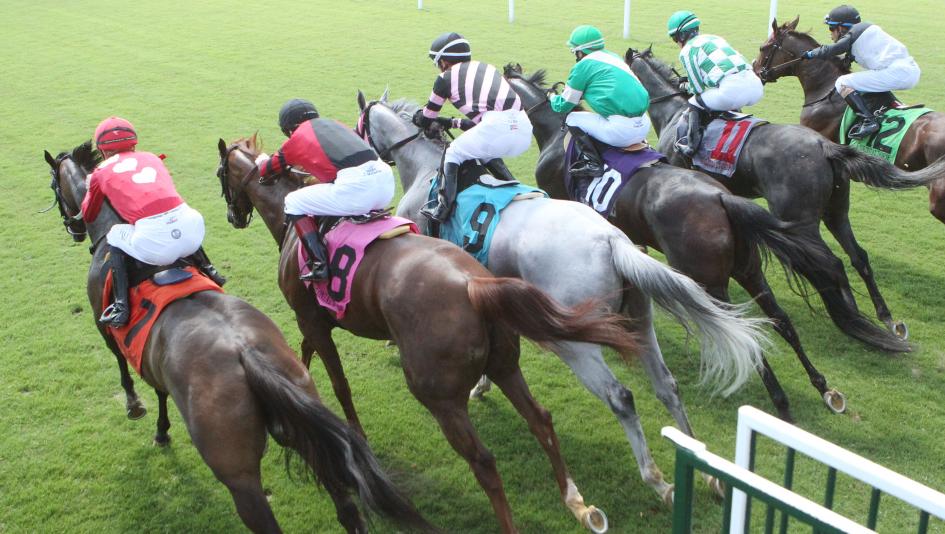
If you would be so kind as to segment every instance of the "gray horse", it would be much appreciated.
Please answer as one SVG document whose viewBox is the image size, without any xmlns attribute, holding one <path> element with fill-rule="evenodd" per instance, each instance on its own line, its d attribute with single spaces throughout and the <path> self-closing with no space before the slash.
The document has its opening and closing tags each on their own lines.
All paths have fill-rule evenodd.
<svg viewBox="0 0 945 534">
<path fill-rule="evenodd" d="M 701 368 L 704 381 L 712 383 L 725 394 L 735 391 L 759 365 L 765 335 L 760 328 L 765 321 L 744 317 L 746 307 L 728 305 L 709 296 L 699 285 L 641 252 L 625 235 L 583 204 L 541 197 L 512 203 L 504 210 L 493 237 L 489 257 L 489 268 L 498 276 L 519 277 L 532 283 L 566 306 L 597 298 L 633 319 L 630 327 L 637 335 L 643 351 L 640 358 L 657 394 L 684 432 L 693 434 L 673 376 L 665 365 L 654 331 L 650 298 L 689 329 L 694 324 L 702 342 Z M 417 105 L 402 101 L 387 106 L 387 91 L 379 101 L 368 104 L 359 92 L 358 100 L 362 110 L 361 130 L 381 156 L 396 163 L 405 193 L 396 212 L 425 228 L 428 222 L 419 214 L 442 156 L 444 143 L 423 137 L 410 119 Z M 549 346 L 575 373 L 584 386 L 608 406 L 620 422 L 631 445 L 644 481 L 668 503 L 672 496 L 672 486 L 666 482 L 650 454 L 630 391 L 618 381 L 603 359 L 600 346 L 584 343 L 560 342 Z"/>
</svg>

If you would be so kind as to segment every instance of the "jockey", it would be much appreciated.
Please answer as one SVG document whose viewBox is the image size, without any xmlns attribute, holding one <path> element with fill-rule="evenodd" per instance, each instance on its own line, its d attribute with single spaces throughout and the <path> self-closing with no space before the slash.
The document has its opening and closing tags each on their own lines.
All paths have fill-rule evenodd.
<svg viewBox="0 0 945 534">
<path fill-rule="evenodd" d="M 649 94 L 623 60 L 617 55 L 604 49 L 604 38 L 597 28 L 587 25 L 580 25 L 573 30 L 567 43 L 577 62 L 571 69 L 563 94 L 551 96 L 550 105 L 555 112 L 568 113 L 566 123 L 582 156 L 569 169 L 573 178 L 587 182 L 603 174 L 603 162 L 592 138 L 608 145 L 621 148 L 644 142 L 652 126 L 646 112 L 649 105 Z M 594 111 L 571 111 L 583 99 L 592 107 Z"/>
<path fill-rule="evenodd" d="M 461 128 L 464 132 L 453 141 L 445 151 L 436 206 L 422 208 L 421 213 L 437 222 L 444 222 L 449 218 L 456 195 L 458 173 L 461 164 L 467 160 L 478 159 L 497 177 L 508 180 L 514 179 L 501 158 L 518 156 L 527 150 L 531 144 L 532 126 L 522 107 L 521 99 L 493 65 L 472 60 L 469 42 L 458 33 L 444 33 L 434 40 L 428 54 L 441 73 L 436 79 L 428 103 L 413 116 L 413 123 L 426 130 L 435 122 L 444 122 L 449 119 L 438 119 L 438 114 L 447 99 L 469 119 L 452 119 L 449 126 Z"/>
<path fill-rule="evenodd" d="M 711 112 L 733 111 L 756 103 L 763 97 L 763 84 L 753 71 L 748 61 L 721 37 L 707 34 L 699 35 L 700 21 L 692 11 L 676 11 L 668 20 L 668 36 L 682 48 L 679 57 L 688 78 L 688 90 L 693 95 L 689 100 L 688 128 L 687 135 L 677 139 L 675 147 L 690 159 L 700 146 L 705 125 L 711 117 Z"/>
<path fill-rule="evenodd" d="M 842 5 L 833 9 L 825 18 L 834 44 L 826 45 L 804 52 L 803 59 L 820 59 L 845 54 L 849 59 L 858 63 L 868 70 L 842 75 L 836 80 L 835 88 L 862 121 L 849 132 L 849 138 L 861 139 L 879 131 L 880 125 L 861 93 L 874 93 L 910 89 L 919 82 L 920 69 L 903 44 L 872 23 L 862 22 L 858 11 L 850 5 Z"/>
<path fill-rule="evenodd" d="M 165 266 L 187 257 L 216 283 L 222 286 L 226 281 L 211 264 L 201 246 L 205 233 L 204 221 L 200 213 L 188 206 L 178 194 L 170 174 L 159 156 L 148 152 L 135 151 L 137 136 L 132 124 L 124 119 L 112 116 L 102 121 L 95 130 L 94 140 L 104 159 L 88 177 L 86 194 L 81 207 L 82 218 L 87 222 L 94 222 L 106 198 L 117 213 L 127 224 L 114 224 L 106 236 L 109 247 L 109 265 L 112 272 L 113 302 L 102 312 L 99 322 L 116 327 L 126 325 L 129 319 L 127 256 L 149 265 Z"/>
<path fill-rule="evenodd" d="M 379 159 L 373 149 L 348 127 L 335 120 L 320 118 L 315 106 L 309 101 L 301 99 L 291 99 L 282 106 L 279 115 L 279 126 L 288 139 L 271 157 L 261 153 L 256 160 L 261 182 L 270 181 L 287 172 L 290 166 L 297 166 L 315 178 L 318 182 L 287 194 L 284 201 L 286 224 L 293 224 L 297 234 L 308 254 L 309 273 L 299 276 L 304 281 L 320 281 L 329 279 L 327 248 L 320 235 L 317 224 L 308 216 L 353 216 L 388 207 L 394 195 L 395 179 L 391 168 Z"/>
</svg>

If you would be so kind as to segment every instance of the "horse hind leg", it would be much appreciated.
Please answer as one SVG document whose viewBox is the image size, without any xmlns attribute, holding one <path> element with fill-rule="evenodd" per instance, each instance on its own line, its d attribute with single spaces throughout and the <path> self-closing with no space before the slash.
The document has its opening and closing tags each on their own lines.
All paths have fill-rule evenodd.
<svg viewBox="0 0 945 534">
<path fill-rule="evenodd" d="M 159 413 L 157 423 L 157 430 L 154 439 L 154 444 L 160 447 L 167 447 L 171 442 L 171 438 L 168 433 L 170 425 L 167 408 L 167 402 L 168 394 L 159 390 L 155 390 L 158 398 L 159 406 Z"/>
<path fill-rule="evenodd" d="M 121 380 L 121 384 L 126 396 L 126 414 L 129 420 L 137 420 L 142 418 L 146 415 L 147 410 L 134 389 L 134 382 L 128 369 L 127 361 L 117 350 L 113 352 L 117 360 L 119 368 Z"/>
<path fill-rule="evenodd" d="M 503 392 L 518 412 L 527 422 L 530 430 L 545 451 L 552 465 L 564 502 L 582 525 L 596 533 L 606 532 L 608 528 L 607 516 L 602 511 L 593 506 L 587 506 L 576 485 L 570 475 L 560 451 L 559 442 L 553 427 L 550 413 L 533 398 L 520 371 L 517 367 L 513 369 L 507 368 L 497 373 L 491 373 L 490 377 Z"/>
</svg>

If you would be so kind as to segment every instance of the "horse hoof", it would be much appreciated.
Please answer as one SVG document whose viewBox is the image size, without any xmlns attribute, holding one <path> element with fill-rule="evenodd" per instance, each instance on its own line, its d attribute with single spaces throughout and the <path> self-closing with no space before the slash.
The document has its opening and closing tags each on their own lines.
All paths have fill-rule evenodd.
<svg viewBox="0 0 945 534">
<path fill-rule="evenodd" d="M 662 496 L 662 500 L 665 505 L 672 507 L 674 503 L 674 485 L 669 485 L 669 486 Z"/>
<path fill-rule="evenodd" d="M 893 322 L 892 329 L 893 333 L 901 339 L 905 341 L 909 339 L 909 331 L 907 326 L 904 322 L 900 321 Z"/>
<path fill-rule="evenodd" d="M 135 401 L 134 403 L 131 403 L 126 406 L 126 412 L 128 419 L 133 420 L 137 420 L 143 418 L 147 413 L 147 411 L 143 404 L 139 401 Z"/>
<path fill-rule="evenodd" d="M 171 437 L 168 435 L 161 436 L 157 434 L 154 439 L 154 445 L 162 448 L 167 447 L 171 442 Z"/>
<path fill-rule="evenodd" d="M 846 400 L 844 395 L 840 392 L 834 389 L 831 389 L 823 393 L 823 399 L 828 408 L 835 413 L 838 414 L 844 413 L 846 409 Z"/>
<path fill-rule="evenodd" d="M 393 340 L 387 340 L 385 343 L 385 348 L 395 347 L 395 349 L 397 345 L 396 344 Z"/>
<path fill-rule="evenodd" d="M 601 534 L 607 532 L 609 527 L 608 519 L 604 512 L 598 509 L 594 506 L 589 506 L 583 517 L 582 523 L 587 528 L 596 534 Z"/>
<path fill-rule="evenodd" d="M 492 384 L 490 380 L 485 376 L 483 376 L 470 392 L 469 396 L 470 400 L 478 400 L 482 399 L 485 393 L 491 390 Z"/>
<path fill-rule="evenodd" d="M 724 483 L 716 477 L 709 477 L 707 481 L 709 487 L 717 497 L 724 498 L 726 492 Z"/>
</svg>

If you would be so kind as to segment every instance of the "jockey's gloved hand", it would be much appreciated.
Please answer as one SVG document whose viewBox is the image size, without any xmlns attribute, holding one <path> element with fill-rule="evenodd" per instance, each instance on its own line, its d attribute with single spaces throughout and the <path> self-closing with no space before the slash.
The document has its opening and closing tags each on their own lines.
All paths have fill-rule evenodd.
<svg viewBox="0 0 945 534">
<path fill-rule="evenodd" d="M 445 117 L 436 117 L 435 122 L 439 125 L 445 130 L 453 128 L 458 127 L 458 124 L 455 124 L 453 119 Z"/>
<path fill-rule="evenodd" d="M 814 51 L 813 49 L 804 52 L 801 57 L 803 59 L 812 59 L 814 56 Z"/>
<path fill-rule="evenodd" d="M 264 153 L 260 153 L 255 159 L 255 163 L 258 167 L 262 165 L 263 163 L 269 159 L 268 155 Z"/>
<path fill-rule="evenodd" d="M 425 128 L 430 125 L 431 120 L 427 118 L 423 115 L 423 109 L 421 108 L 416 111 L 413 115 L 411 120 L 414 125 L 420 128 Z"/>
</svg>

